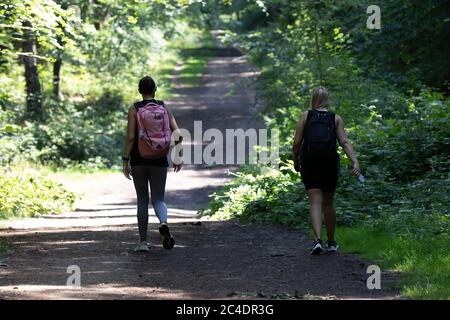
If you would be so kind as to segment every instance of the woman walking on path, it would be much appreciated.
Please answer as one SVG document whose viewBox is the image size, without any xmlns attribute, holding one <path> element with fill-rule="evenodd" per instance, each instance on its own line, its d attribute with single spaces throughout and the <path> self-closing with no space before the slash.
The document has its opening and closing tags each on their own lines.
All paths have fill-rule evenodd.
<svg viewBox="0 0 450 320">
<path fill-rule="evenodd" d="M 353 163 L 352 174 L 356 176 L 360 174 L 359 164 L 345 131 L 342 117 L 328 110 L 329 103 L 327 90 L 320 85 L 313 92 L 311 100 L 311 110 L 303 113 L 298 123 L 293 144 L 293 153 L 295 170 L 300 173 L 307 192 L 310 205 L 310 219 L 314 235 L 314 240 L 311 254 L 322 254 L 324 250 L 321 238 L 322 211 L 324 215 L 328 239 L 327 248 L 329 252 L 336 252 L 339 247 L 334 238 L 336 219 L 336 213 L 333 202 L 333 198 L 337 183 L 339 171 L 339 156 L 337 152 L 336 139 Z"/>
<path fill-rule="evenodd" d="M 168 162 L 167 158 L 168 146 L 170 146 L 170 131 L 176 131 L 178 128 L 175 118 L 170 110 L 165 107 L 163 101 L 155 100 L 156 85 L 154 81 L 151 77 L 146 76 L 139 81 L 139 91 L 142 96 L 142 100 L 129 109 L 128 114 L 127 136 L 125 142 L 125 148 L 123 158 L 123 170 L 125 177 L 131 180 L 132 175 L 137 197 L 137 213 L 140 242 L 134 251 L 149 252 L 149 244 L 147 240 L 148 216 L 148 207 L 150 199 L 156 215 L 160 222 L 159 230 L 164 248 L 169 249 L 173 248 L 175 241 L 169 230 L 167 223 L 167 207 L 164 201 L 165 190 Z M 150 144 L 156 140 L 152 139 L 151 134 L 158 134 L 166 140 L 165 144 L 162 148 L 158 145 L 161 150 L 167 149 L 167 151 L 150 153 L 144 154 L 140 143 L 143 135 L 149 136 L 148 140 Z M 150 114 L 156 115 L 155 118 L 150 120 L 157 124 L 164 126 L 164 120 L 170 125 L 170 130 L 165 136 L 162 130 L 155 133 L 154 131 L 158 129 L 146 127 L 142 122 L 147 120 L 140 115 L 145 108 L 155 108 L 150 110 Z M 178 172 L 181 168 L 181 164 L 173 164 L 174 172 Z M 151 196 L 149 198 L 149 183 Z"/>
</svg>

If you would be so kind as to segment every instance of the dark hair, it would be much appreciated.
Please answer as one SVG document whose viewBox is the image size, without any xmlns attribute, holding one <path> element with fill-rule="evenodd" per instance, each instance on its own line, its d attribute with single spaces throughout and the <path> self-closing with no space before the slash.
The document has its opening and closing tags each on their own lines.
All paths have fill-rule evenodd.
<svg viewBox="0 0 450 320">
<path fill-rule="evenodd" d="M 145 94 L 154 94 L 156 90 L 156 84 L 152 77 L 148 76 L 144 76 L 139 82 L 139 93 L 144 95 Z"/>
</svg>

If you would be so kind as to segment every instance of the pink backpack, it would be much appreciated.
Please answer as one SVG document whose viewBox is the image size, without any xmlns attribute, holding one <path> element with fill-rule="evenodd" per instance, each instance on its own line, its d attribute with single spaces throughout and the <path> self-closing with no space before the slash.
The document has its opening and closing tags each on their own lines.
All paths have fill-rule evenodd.
<svg viewBox="0 0 450 320">
<path fill-rule="evenodd" d="M 172 132 L 170 126 L 168 111 L 164 107 L 164 106 L 153 102 L 149 102 L 144 107 L 137 109 L 137 115 L 138 133 L 139 137 L 138 142 L 138 149 L 141 156 L 147 159 L 154 159 L 161 158 L 167 155 L 169 150 Z"/>
</svg>

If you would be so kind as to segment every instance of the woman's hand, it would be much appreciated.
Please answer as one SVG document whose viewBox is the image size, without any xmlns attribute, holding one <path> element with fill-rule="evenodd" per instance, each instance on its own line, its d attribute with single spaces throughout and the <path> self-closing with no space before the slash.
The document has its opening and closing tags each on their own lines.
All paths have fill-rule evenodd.
<svg viewBox="0 0 450 320">
<path fill-rule="evenodd" d="M 360 169 L 359 164 L 358 162 L 354 162 L 353 165 L 352 175 L 357 176 L 361 175 L 360 174 Z"/>
<path fill-rule="evenodd" d="M 123 172 L 126 178 L 130 180 L 131 180 L 132 173 L 128 161 L 124 161 L 123 164 Z"/>
<path fill-rule="evenodd" d="M 174 173 L 175 172 L 179 172 L 181 169 L 182 165 L 181 163 L 179 164 L 173 164 Z"/>
</svg>

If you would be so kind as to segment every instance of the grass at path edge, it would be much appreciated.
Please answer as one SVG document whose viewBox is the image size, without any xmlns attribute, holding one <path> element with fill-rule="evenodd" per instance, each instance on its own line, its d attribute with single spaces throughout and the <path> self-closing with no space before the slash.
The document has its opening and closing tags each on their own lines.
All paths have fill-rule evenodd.
<svg viewBox="0 0 450 320">
<path fill-rule="evenodd" d="M 337 238 L 342 246 L 344 252 L 352 252 L 360 254 L 361 257 L 374 262 L 383 270 L 391 270 L 402 273 L 401 288 L 401 292 L 404 296 L 415 299 L 450 299 L 450 253 L 448 249 L 450 246 L 450 240 L 442 237 L 437 237 L 426 239 L 413 241 L 402 237 L 390 235 L 384 232 L 376 232 L 366 227 L 361 226 L 351 227 L 339 227 L 336 232 Z"/>
<path fill-rule="evenodd" d="M 214 47 L 214 45 L 211 33 L 205 29 L 202 33 L 199 43 L 199 45 L 194 48 L 185 48 L 185 50 L 181 49 L 180 56 L 182 57 L 183 63 L 180 73 L 180 80 L 183 85 L 190 87 L 194 87 L 199 86 L 201 78 L 207 65 L 208 60 L 211 56 L 211 52 L 206 49 L 210 49 Z"/>
</svg>

